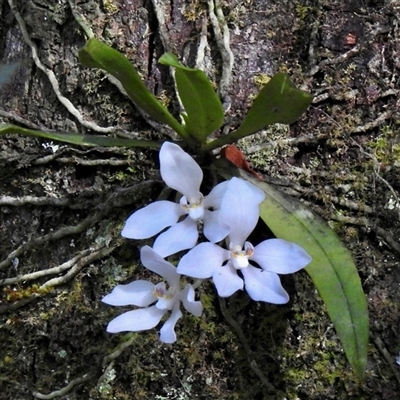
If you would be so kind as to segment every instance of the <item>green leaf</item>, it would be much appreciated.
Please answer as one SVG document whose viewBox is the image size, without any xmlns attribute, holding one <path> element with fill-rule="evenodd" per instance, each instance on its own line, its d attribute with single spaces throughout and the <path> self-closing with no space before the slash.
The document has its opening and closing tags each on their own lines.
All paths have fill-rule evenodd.
<svg viewBox="0 0 400 400">
<path fill-rule="evenodd" d="M 48 139 L 71 144 L 83 146 L 118 147 L 131 147 L 154 148 L 160 148 L 161 144 L 158 142 L 141 140 L 125 139 L 92 135 L 84 135 L 65 133 L 59 133 L 42 131 L 23 128 L 15 125 L 7 124 L 0 124 L 0 135 L 11 134 L 20 134 L 25 136 L 29 136 Z"/>
<path fill-rule="evenodd" d="M 176 56 L 171 53 L 166 53 L 158 60 L 162 64 L 167 65 L 175 68 L 175 79 L 179 95 L 186 112 L 183 116 L 186 123 L 185 129 L 198 143 L 203 144 L 211 133 L 220 128 L 223 122 L 224 116 L 224 111 L 221 103 L 211 83 L 203 71 L 182 66 L 179 62 Z"/>
<path fill-rule="evenodd" d="M 300 244 L 312 257 L 313 261 L 306 269 L 324 301 L 328 313 L 341 341 L 347 357 L 357 376 L 361 379 L 365 371 L 367 360 L 367 351 L 369 332 L 368 312 L 366 299 L 357 270 L 350 253 L 327 223 L 297 200 L 283 194 L 267 184 L 258 183 L 259 187 L 265 191 L 267 198 L 260 206 L 260 216 L 277 237 Z"/>
<path fill-rule="evenodd" d="M 124 55 L 102 42 L 94 38 L 90 38 L 83 48 L 79 50 L 79 59 L 82 64 L 87 67 L 98 68 L 106 71 L 120 81 L 127 94 L 133 102 L 155 120 L 168 125 L 183 137 L 187 139 L 188 135 L 182 126 L 169 112 L 148 89 L 143 82 L 140 76 L 131 63 Z"/>
<path fill-rule="evenodd" d="M 244 120 L 237 130 L 229 133 L 204 146 L 203 150 L 208 151 L 226 144 L 237 142 L 240 139 L 255 133 L 269 125 L 276 123 L 290 124 L 296 121 L 306 110 L 311 103 L 313 96 L 306 92 L 296 88 L 286 73 L 277 73 L 272 78 L 263 88 L 254 101 Z"/>
<path fill-rule="evenodd" d="M 291 124 L 297 120 L 306 110 L 311 103 L 313 96 L 306 92 L 296 88 L 286 73 L 277 73 L 264 87 L 255 99 L 242 124 L 238 129 L 242 135 L 246 136 L 254 133 L 268 125 L 275 123 Z"/>
<path fill-rule="evenodd" d="M 282 193 L 272 186 L 258 180 L 243 171 L 235 170 L 237 174 L 253 183 L 266 193 L 266 198 L 260 207 L 260 216 L 276 237 L 296 243 L 304 248 L 312 257 L 312 262 L 306 269 L 324 301 L 327 311 L 340 339 L 348 360 L 352 366 L 356 375 L 360 380 L 364 376 L 367 360 L 367 350 L 369 334 L 368 309 L 366 300 L 358 273 L 350 253 L 327 223 L 296 199 Z"/>
</svg>

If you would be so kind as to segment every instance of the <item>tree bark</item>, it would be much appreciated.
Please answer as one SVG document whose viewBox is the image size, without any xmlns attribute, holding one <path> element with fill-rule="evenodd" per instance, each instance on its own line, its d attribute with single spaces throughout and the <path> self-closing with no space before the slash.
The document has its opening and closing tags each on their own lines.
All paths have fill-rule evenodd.
<svg viewBox="0 0 400 400">
<path fill-rule="evenodd" d="M 178 116 L 179 108 L 170 71 L 156 62 L 166 50 L 175 53 L 185 65 L 202 68 L 216 85 L 228 115 L 223 132 L 238 126 L 254 97 L 272 74 L 285 70 L 298 86 L 315 94 L 314 101 L 306 115 L 289 127 L 277 124 L 238 143 L 252 165 L 268 181 L 302 200 L 328 221 L 354 255 L 369 304 L 372 338 L 365 382 L 355 380 L 320 298 L 304 272 L 287 281 L 292 300 L 288 306 L 251 303 L 243 293 L 219 304 L 210 285 L 203 288 L 204 317 L 195 320 L 185 315 L 178 325 L 178 342 L 172 346 L 159 344 L 155 330 L 136 334 L 107 335 L 104 327 L 120 311 L 101 304 L 101 298 L 117 284 L 153 276 L 140 266 L 137 249 L 143 244 L 120 238 L 121 225 L 133 211 L 158 197 L 162 187 L 157 170 L 157 153 L 147 150 L 72 147 L 19 136 L 0 136 L 0 318 L 0 380 L 4 385 L 0 398 L 125 399 L 398 399 L 400 384 L 398 367 L 400 304 L 399 284 L 400 222 L 399 182 L 400 154 L 399 134 L 400 8 L 399 1 L 328 1 L 116 0 L 26 0 L 0 0 L 0 64 L 20 63 L 18 69 L 0 92 L 0 121 L 37 129 L 168 141 L 170 133 L 142 115 L 102 72 L 81 67 L 76 55 L 91 33 L 128 56 L 152 91 Z"/>
</svg>

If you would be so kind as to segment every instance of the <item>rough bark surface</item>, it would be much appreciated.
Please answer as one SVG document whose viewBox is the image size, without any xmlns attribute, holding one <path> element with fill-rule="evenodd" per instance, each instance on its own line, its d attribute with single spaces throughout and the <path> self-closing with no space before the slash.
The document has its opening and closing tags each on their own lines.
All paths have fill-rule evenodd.
<svg viewBox="0 0 400 400">
<path fill-rule="evenodd" d="M 120 238 L 121 225 L 131 212 L 157 197 L 162 187 L 157 171 L 157 152 L 111 148 L 78 148 L 62 145 L 55 152 L 44 141 L 18 136 L 0 137 L 0 387 L 1 400 L 42 399 L 316 399 L 399 399 L 400 367 L 395 363 L 400 350 L 400 223 L 399 180 L 400 164 L 399 113 L 400 47 L 400 1 L 252 0 L 212 1 L 196 0 L 58 0 L 0 0 L 0 64 L 24 60 L 13 80 L 0 92 L 0 122 L 12 122 L 22 126 L 88 134 L 102 132 L 136 138 L 165 139 L 99 71 L 82 68 L 76 54 L 87 40 L 80 17 L 96 36 L 124 53 L 138 69 L 149 86 L 177 114 L 178 107 L 169 70 L 156 63 L 165 50 L 175 52 L 187 66 L 201 66 L 218 86 L 221 82 L 229 48 L 220 44 L 210 17 L 210 4 L 220 6 L 230 31 L 229 45 L 235 60 L 227 92 L 220 91 L 228 111 L 227 126 L 236 126 L 267 77 L 278 71 L 287 71 L 297 85 L 317 95 L 306 115 L 290 127 L 276 125 L 239 144 L 256 170 L 276 185 L 304 201 L 331 224 L 354 255 L 368 301 L 372 329 L 366 379 L 358 383 L 347 362 L 338 339 L 320 299 L 305 271 L 287 281 L 292 300 L 288 306 L 251 303 L 243 293 L 233 297 L 226 304 L 218 302 L 210 285 L 201 292 L 206 311 L 200 320 L 186 315 L 178 325 L 178 343 L 168 346 L 157 341 L 157 331 L 111 335 L 104 330 L 109 320 L 122 311 L 100 301 L 116 284 L 150 276 L 138 262 L 139 243 Z M 49 75 L 42 71 L 53 71 L 61 95 L 69 100 L 82 121 L 62 104 Z M 200 39 L 208 39 L 203 56 L 199 58 Z M 237 335 L 246 337 L 247 352 Z M 238 333 L 230 315 L 240 324 Z M 36 61 L 32 55 L 32 46 L 37 49 Z M 97 129 L 89 129 L 87 122 L 96 124 Z"/>
</svg>

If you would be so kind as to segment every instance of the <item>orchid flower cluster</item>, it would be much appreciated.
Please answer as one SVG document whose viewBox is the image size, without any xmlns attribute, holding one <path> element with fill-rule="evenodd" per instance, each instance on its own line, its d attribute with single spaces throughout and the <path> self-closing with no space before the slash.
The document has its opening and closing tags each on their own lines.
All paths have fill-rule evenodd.
<svg viewBox="0 0 400 400">
<path fill-rule="evenodd" d="M 103 298 L 102 302 L 115 306 L 133 305 L 141 308 L 125 312 L 111 321 L 107 328 L 107 332 L 142 331 L 155 327 L 167 312 L 172 311 L 160 331 L 160 341 L 171 344 L 176 341 L 175 325 L 182 315 L 181 304 L 190 313 L 198 317 L 202 314 L 203 308 L 201 302 L 195 299 L 195 289 L 198 283 L 181 285 L 182 276 L 200 279 L 211 278 L 220 297 L 227 297 L 244 288 L 253 300 L 279 304 L 287 303 L 289 296 L 281 284 L 278 274 L 294 273 L 311 262 L 311 258 L 302 247 L 281 239 L 268 239 L 254 246 L 247 240 L 259 220 L 259 204 L 266 198 L 263 191 L 245 180 L 234 177 L 215 186 L 206 197 L 200 191 L 203 175 L 202 169 L 191 156 L 182 150 L 178 145 L 167 142 L 162 145 L 159 156 L 161 176 L 167 186 L 183 195 L 178 203 L 167 201 L 156 201 L 137 211 L 129 217 L 122 231 L 122 236 L 132 239 L 146 239 L 162 232 L 155 240 L 153 247 L 145 246 L 140 250 L 141 262 L 146 268 L 160 276 L 162 280 L 156 284 L 143 280 L 138 280 L 125 285 L 117 285 L 112 292 Z M 189 249 L 180 260 L 176 267 L 164 258 Z M 209 241 L 198 243 L 200 226 L 203 230 L 203 235 Z"/>
</svg>

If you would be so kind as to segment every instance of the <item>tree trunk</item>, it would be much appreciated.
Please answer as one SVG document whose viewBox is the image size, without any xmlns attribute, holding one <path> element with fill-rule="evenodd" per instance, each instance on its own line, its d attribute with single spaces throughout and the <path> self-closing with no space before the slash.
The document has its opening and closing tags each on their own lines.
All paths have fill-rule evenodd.
<svg viewBox="0 0 400 400">
<path fill-rule="evenodd" d="M 120 238 L 122 223 L 135 210 L 157 198 L 162 188 L 157 169 L 157 153 L 149 150 L 75 147 L 19 136 L 0 136 L 0 305 L 0 335 L 1 399 L 158 399 L 397 399 L 400 387 L 399 367 L 394 361 L 400 350 L 399 196 L 400 144 L 399 136 L 400 4 L 397 0 L 378 1 L 178 0 L 58 0 L 0 0 L 0 64 L 19 63 L 16 71 L 0 93 L 0 121 L 37 129 L 168 141 L 170 132 L 142 115 L 101 71 L 82 68 L 76 56 L 90 33 L 127 55 L 152 91 L 178 116 L 179 108 L 170 71 L 156 62 L 166 50 L 175 53 L 185 65 L 202 68 L 216 85 L 227 113 L 225 131 L 237 126 L 262 85 L 277 71 L 287 71 L 296 85 L 316 95 L 306 115 L 289 127 L 277 124 L 239 143 L 251 164 L 268 181 L 302 200 L 328 221 L 354 255 L 368 301 L 371 324 L 371 342 L 365 382 L 356 381 L 321 300 L 305 271 L 286 281 L 292 298 L 290 305 L 280 306 L 251 302 L 241 293 L 219 304 L 211 285 L 201 290 L 205 311 L 201 320 L 184 315 L 177 327 L 178 341 L 172 346 L 159 343 L 156 331 L 110 335 L 105 330 L 107 323 L 121 311 L 100 303 L 116 284 L 153 277 L 140 264 L 137 251 L 143 243 Z"/>
</svg>

